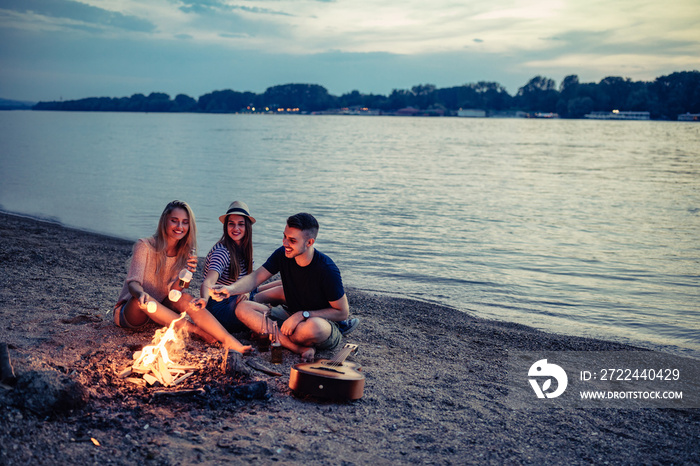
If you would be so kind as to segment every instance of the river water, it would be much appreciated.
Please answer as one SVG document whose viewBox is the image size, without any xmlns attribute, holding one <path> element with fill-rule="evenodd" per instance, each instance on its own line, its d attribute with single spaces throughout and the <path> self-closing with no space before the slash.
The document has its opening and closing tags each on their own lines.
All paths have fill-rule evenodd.
<svg viewBox="0 0 700 466">
<path fill-rule="evenodd" d="M 0 113 L 0 209 L 61 222 L 68 226 L 130 239 L 152 235 L 163 206 L 175 198 L 191 204 L 197 220 L 200 255 L 204 255 L 223 233 L 218 219 L 233 199 L 247 202 L 258 221 L 254 228 L 255 258 L 259 266 L 280 243 L 286 217 L 303 210 L 314 214 L 321 224 L 317 247 L 337 261 L 347 286 L 445 304 L 484 317 L 517 322 L 559 333 L 604 338 L 700 358 L 700 124 L 674 122 L 315 116 L 83 113 L 18 111 Z"/>
</svg>

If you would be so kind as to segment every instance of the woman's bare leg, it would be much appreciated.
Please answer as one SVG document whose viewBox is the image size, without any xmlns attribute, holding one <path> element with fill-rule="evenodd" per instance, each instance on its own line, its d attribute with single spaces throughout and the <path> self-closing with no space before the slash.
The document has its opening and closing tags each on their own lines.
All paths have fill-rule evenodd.
<svg viewBox="0 0 700 466">
<path fill-rule="evenodd" d="M 162 326 L 169 326 L 172 321 L 178 319 L 180 315 L 162 303 L 156 302 L 156 309 L 154 313 L 147 312 L 147 310 L 142 308 L 139 301 L 132 296 L 125 305 L 124 314 L 128 323 L 136 327 L 143 325 L 150 319 Z M 183 319 L 176 322 L 175 327 L 178 329 L 184 329 L 191 333 L 195 333 L 209 343 L 214 343 L 217 341 L 213 336 L 192 324 L 188 321 Z M 168 300 L 168 304 L 172 304 Z"/>
<path fill-rule="evenodd" d="M 252 350 L 251 346 L 243 345 L 224 328 L 221 324 L 206 308 L 200 309 L 189 304 L 194 298 L 188 294 L 183 294 L 180 300 L 178 300 L 175 304 L 166 299 L 166 303 L 170 303 L 177 311 L 188 313 L 197 328 L 190 330 L 206 339 L 204 335 L 211 337 L 216 341 L 221 342 L 223 346 L 245 354 Z"/>
<path fill-rule="evenodd" d="M 261 287 L 258 288 L 259 291 L 254 296 L 253 300 L 258 303 L 268 303 L 274 305 L 285 303 L 285 296 L 283 288 L 280 281 L 276 281 L 269 284 L 273 286 Z"/>
</svg>

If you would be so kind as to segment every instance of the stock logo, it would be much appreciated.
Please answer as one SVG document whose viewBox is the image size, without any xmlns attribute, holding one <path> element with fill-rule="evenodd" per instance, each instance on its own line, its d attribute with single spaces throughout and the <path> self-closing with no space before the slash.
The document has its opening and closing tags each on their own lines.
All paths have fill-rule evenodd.
<svg viewBox="0 0 700 466">
<path fill-rule="evenodd" d="M 534 363 L 530 368 L 528 374 L 529 377 L 546 378 L 543 382 L 541 387 L 537 379 L 530 378 L 529 381 L 538 398 L 555 398 L 561 395 L 566 389 L 568 382 L 568 378 L 566 373 L 559 365 L 547 363 L 547 359 L 543 359 Z M 552 382 L 553 378 L 557 382 L 556 387 L 553 391 L 549 391 L 552 387 Z"/>
</svg>

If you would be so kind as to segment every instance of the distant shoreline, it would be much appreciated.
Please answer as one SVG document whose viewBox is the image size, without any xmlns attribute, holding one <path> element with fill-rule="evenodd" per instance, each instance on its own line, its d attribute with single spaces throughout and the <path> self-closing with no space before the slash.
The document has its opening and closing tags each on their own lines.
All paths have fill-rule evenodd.
<svg viewBox="0 0 700 466">
<path fill-rule="evenodd" d="M 41 110 L 142 112 L 155 113 L 257 113 L 310 114 L 321 112 L 356 114 L 410 116 L 460 116 L 460 112 L 472 112 L 466 116 L 509 114 L 540 118 L 581 118 L 601 112 L 648 112 L 648 120 L 678 120 L 681 115 L 697 115 L 700 111 L 700 70 L 678 72 L 656 78 L 653 82 L 635 81 L 620 77 L 606 77 L 598 83 L 581 83 L 576 75 L 566 76 L 558 88 L 553 80 L 540 76 L 534 77 L 512 96 L 497 82 L 480 82 L 445 88 L 439 88 L 430 84 L 415 85 L 410 89 L 395 89 L 390 95 L 364 94 L 354 91 L 338 96 L 332 95 L 322 86 L 315 84 L 287 84 L 270 87 L 263 93 L 241 92 L 228 89 L 205 94 L 196 99 L 181 93 L 173 99 L 167 93 L 134 94 L 128 98 L 92 97 L 75 100 L 38 102 L 32 109 Z"/>
<path fill-rule="evenodd" d="M 468 120 L 489 119 L 500 119 L 504 120 L 515 119 L 562 120 L 613 121 L 643 121 L 666 122 L 700 122 L 700 114 L 679 114 L 676 119 L 665 119 L 615 117 L 616 112 L 608 112 L 611 116 L 606 118 L 598 116 L 586 116 L 579 118 L 562 118 L 555 114 L 542 114 L 538 112 L 533 114 L 522 112 L 502 112 L 494 115 L 474 116 L 428 114 L 417 112 L 411 115 L 379 112 L 375 113 L 356 113 L 330 110 L 317 112 L 254 112 L 230 112 L 217 114 L 238 115 L 280 115 L 289 116 L 293 115 L 302 116 L 376 116 L 405 118 L 409 117 L 430 118 L 455 118 Z M 78 113 L 121 113 L 156 114 L 209 114 L 200 112 L 160 112 L 138 111 L 129 112 L 121 111 L 61 110 L 40 110 L 28 108 L 4 109 L 0 108 L 0 112 L 7 111 L 57 112 Z"/>
</svg>

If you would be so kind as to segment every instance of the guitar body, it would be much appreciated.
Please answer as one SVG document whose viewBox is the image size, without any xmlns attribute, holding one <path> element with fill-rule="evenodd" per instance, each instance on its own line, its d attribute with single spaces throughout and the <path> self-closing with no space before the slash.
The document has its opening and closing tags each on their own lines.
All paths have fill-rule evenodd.
<svg viewBox="0 0 700 466">
<path fill-rule="evenodd" d="M 335 360 L 319 360 L 312 363 L 303 363 L 294 365 L 291 369 L 289 383 L 289 387 L 294 391 L 302 394 L 331 399 L 355 400 L 363 397 L 365 378 L 361 371 L 360 364 Z"/>
</svg>

